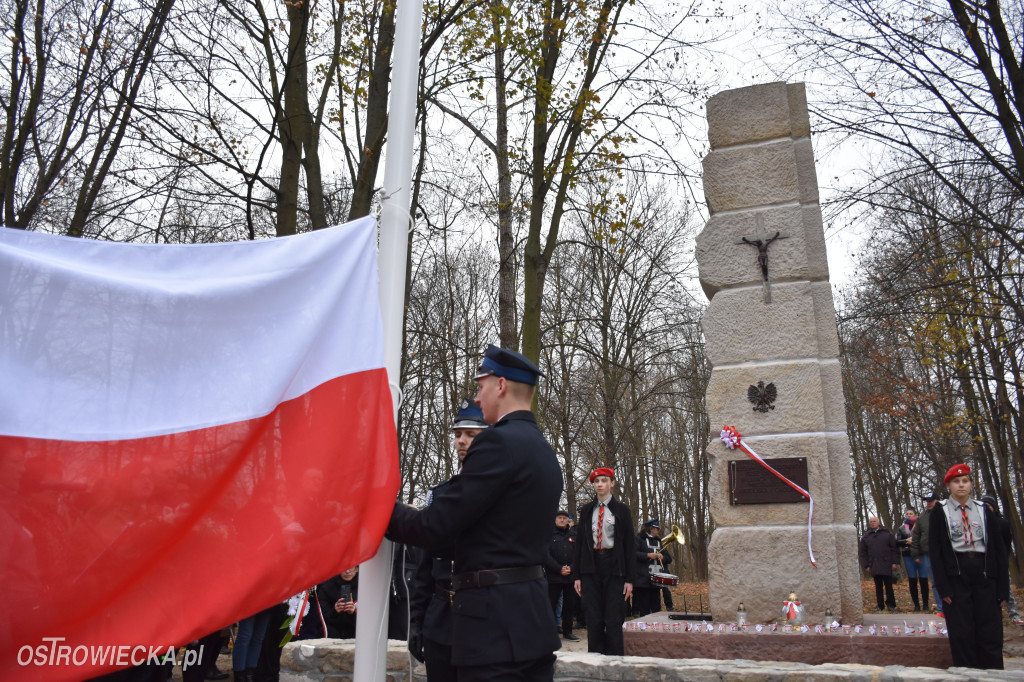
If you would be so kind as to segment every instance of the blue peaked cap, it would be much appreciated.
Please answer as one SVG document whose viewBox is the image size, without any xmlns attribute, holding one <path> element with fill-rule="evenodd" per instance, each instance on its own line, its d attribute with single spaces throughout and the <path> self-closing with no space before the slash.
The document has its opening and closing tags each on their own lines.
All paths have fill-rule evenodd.
<svg viewBox="0 0 1024 682">
<path fill-rule="evenodd" d="M 660 519 L 656 518 L 644 522 L 643 526 L 645 528 L 656 527 L 660 527 Z"/>
<path fill-rule="evenodd" d="M 492 374 L 509 380 L 531 385 L 536 385 L 538 376 L 545 376 L 533 362 L 518 352 L 498 347 L 492 344 L 487 347 L 483 361 L 474 379 L 478 379 Z"/>
<path fill-rule="evenodd" d="M 488 425 L 485 420 L 481 409 L 471 398 L 463 398 L 459 405 L 459 409 L 455 417 L 452 429 L 473 428 L 479 429 L 486 428 Z"/>
</svg>

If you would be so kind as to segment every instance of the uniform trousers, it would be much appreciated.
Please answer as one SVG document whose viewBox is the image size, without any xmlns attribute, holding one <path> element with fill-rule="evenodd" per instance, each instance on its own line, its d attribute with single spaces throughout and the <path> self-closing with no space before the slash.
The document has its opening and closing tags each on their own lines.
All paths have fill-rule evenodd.
<svg viewBox="0 0 1024 682">
<path fill-rule="evenodd" d="M 595 552 L 595 573 L 582 575 L 581 580 L 582 600 L 588 635 L 588 651 L 612 655 L 624 655 L 624 645 L 622 627 L 626 613 L 626 604 L 623 594 L 625 576 L 612 575 L 613 557 L 610 551 Z"/>
<path fill-rule="evenodd" d="M 182 682 L 205 682 L 207 673 L 211 672 L 214 668 L 222 645 L 222 631 L 218 630 L 200 639 L 194 644 L 189 644 L 185 650 L 194 652 L 189 659 L 195 661 L 192 665 L 182 669 Z"/>
<path fill-rule="evenodd" d="M 674 609 L 672 594 L 668 586 L 661 588 L 666 611 L 673 611 Z"/>
<path fill-rule="evenodd" d="M 280 662 L 282 651 L 280 643 L 283 637 L 283 624 L 288 618 L 288 603 L 284 602 L 272 608 L 270 618 L 261 647 L 259 659 L 255 676 L 255 682 L 279 682 L 280 674 Z"/>
<path fill-rule="evenodd" d="M 954 666 L 987 669 L 1003 669 L 1002 644 L 1003 639 L 1002 610 L 998 601 L 996 580 L 984 575 L 984 554 L 975 552 L 955 553 L 960 566 L 960 575 L 949 575 L 949 581 L 951 604 L 942 604 Z"/>
<path fill-rule="evenodd" d="M 633 616 L 642 616 L 660 611 L 660 587 L 634 587 L 633 594 Z"/>
<path fill-rule="evenodd" d="M 551 653 L 540 658 L 522 662 L 504 662 L 478 666 L 458 666 L 458 682 L 552 682 L 554 674 L 555 654 Z"/>
<path fill-rule="evenodd" d="M 456 669 L 451 662 L 452 651 L 451 647 L 437 642 L 425 636 L 423 640 L 424 662 L 426 666 L 428 682 L 454 682 L 458 679 Z"/>
</svg>

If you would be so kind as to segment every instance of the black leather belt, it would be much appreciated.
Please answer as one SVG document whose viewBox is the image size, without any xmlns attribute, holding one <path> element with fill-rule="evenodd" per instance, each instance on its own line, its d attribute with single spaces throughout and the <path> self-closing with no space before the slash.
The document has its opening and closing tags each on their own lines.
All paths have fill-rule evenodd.
<svg viewBox="0 0 1024 682">
<path fill-rule="evenodd" d="M 488 587 L 497 585 L 531 581 L 544 577 L 543 568 L 539 565 L 534 566 L 499 569 L 484 570 L 462 573 L 453 576 L 452 586 L 455 591 L 469 588 Z"/>
<path fill-rule="evenodd" d="M 435 581 L 435 588 L 434 595 L 447 601 L 451 604 L 454 596 L 454 591 L 451 586 L 451 582 L 446 580 Z"/>
</svg>

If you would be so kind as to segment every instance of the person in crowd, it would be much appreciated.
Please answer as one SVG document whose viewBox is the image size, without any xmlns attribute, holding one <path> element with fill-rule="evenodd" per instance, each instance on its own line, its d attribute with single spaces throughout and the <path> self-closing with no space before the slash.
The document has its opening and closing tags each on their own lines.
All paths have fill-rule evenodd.
<svg viewBox="0 0 1024 682">
<path fill-rule="evenodd" d="M 932 510 L 929 525 L 929 549 L 935 585 L 942 599 L 949 640 L 954 666 L 987 669 L 1003 669 L 1002 647 L 1003 643 L 1002 608 L 1008 598 L 1009 587 L 1007 555 L 1001 532 L 995 518 L 980 501 L 971 499 L 972 483 L 970 467 L 965 464 L 957 464 L 949 469 L 943 480 L 951 496 Z"/>
<path fill-rule="evenodd" d="M 578 637 L 572 633 L 576 594 L 574 590 L 573 563 L 575 552 L 575 535 L 569 527 L 569 513 L 560 509 L 555 516 L 555 526 L 549 546 L 549 556 L 546 565 L 546 570 L 552 609 L 557 622 L 560 616 L 562 638 L 571 641 L 579 641 Z M 559 611 L 559 600 L 561 600 L 561 610 Z"/>
<path fill-rule="evenodd" d="M 479 387 L 476 399 L 488 426 L 471 443 L 459 475 L 422 510 L 396 503 L 388 529 L 390 539 L 429 548 L 454 546 L 452 659 L 460 682 L 503 679 L 553 680 L 555 650 L 561 646 L 552 617 L 543 567 L 547 557 L 551 526 L 562 492 L 562 473 L 556 455 L 543 436 L 530 409 L 540 370 L 522 354 L 490 345 L 475 378 Z"/>
<path fill-rule="evenodd" d="M 583 626 L 581 606 L 579 600 L 573 589 L 571 597 L 574 603 L 574 613 L 573 618 L 570 624 L 578 623 Z M 576 535 L 576 527 L 575 516 L 570 514 L 568 525 L 571 536 L 575 539 Z M 556 623 L 561 624 L 561 615 L 562 599 L 560 598 L 558 602 L 558 609 L 556 615 Z"/>
<path fill-rule="evenodd" d="M 453 548 L 449 547 L 439 550 L 429 551 L 425 550 L 419 553 L 410 589 L 410 628 L 408 644 L 411 653 L 426 666 L 428 682 L 448 682 L 456 680 L 456 670 L 452 664 L 452 641 L 453 633 L 451 609 L 454 593 L 452 589 Z M 452 427 L 456 452 L 460 466 L 464 460 L 474 439 L 487 426 L 480 408 L 468 397 L 461 402 Z M 434 487 L 428 494 L 427 505 L 431 503 L 434 496 L 444 492 L 450 484 L 450 479 Z"/>
<path fill-rule="evenodd" d="M 573 581 L 574 592 L 577 592 L 576 599 L 577 607 L 576 616 L 574 619 L 574 624 L 579 627 L 585 629 L 586 627 L 586 621 L 584 609 L 577 590 L 575 589 L 576 580 Z M 578 521 L 582 507 L 578 505 L 575 515 L 570 516 L 571 522 L 577 543 L 580 542 L 580 528 Z M 579 569 L 575 562 L 574 556 L 574 575 L 577 580 L 579 577 Z"/>
<path fill-rule="evenodd" d="M 321 638 L 350 639 L 355 638 L 358 603 L 358 565 L 316 585 L 312 591 L 309 610 L 301 620 L 298 639 L 317 639 Z"/>
<path fill-rule="evenodd" d="M 923 594 L 924 610 L 928 610 L 928 592 L 930 583 L 933 602 L 939 616 L 944 617 L 940 607 L 942 603 L 934 584 L 928 544 L 928 533 L 930 513 L 940 498 L 934 494 L 930 494 L 922 498 L 926 505 L 926 511 L 916 519 L 912 533 L 911 550 L 911 555 L 915 562 L 920 567 L 919 580 Z"/>
<path fill-rule="evenodd" d="M 165 657 L 155 661 L 149 660 L 143 663 L 87 679 L 86 682 L 167 682 L 172 679 L 174 664 L 170 658 Z"/>
<path fill-rule="evenodd" d="M 404 641 L 408 639 L 408 631 L 411 617 L 410 606 L 410 585 L 414 575 L 420 554 L 419 549 L 409 545 L 399 544 L 394 546 L 389 600 L 388 639 Z"/>
<path fill-rule="evenodd" d="M 636 565 L 632 515 L 629 508 L 614 498 L 615 472 L 610 467 L 600 467 L 593 470 L 589 477 L 596 497 L 580 509 L 574 568 L 578 574 L 574 584 L 575 590 L 581 598 L 587 627 L 588 651 L 612 655 L 625 655 L 622 627 L 626 614 L 626 602 L 632 595 Z"/>
<path fill-rule="evenodd" d="M 914 607 L 914 612 L 921 612 L 921 602 L 918 595 L 919 582 L 925 610 L 928 610 L 928 598 L 929 582 L 927 574 L 921 565 L 917 563 L 912 555 L 912 544 L 913 530 L 918 518 L 916 510 L 908 507 L 904 514 L 904 520 L 897 530 L 897 542 L 901 556 L 908 578 L 909 589 Z"/>
<path fill-rule="evenodd" d="M 286 631 L 284 626 L 288 617 L 288 605 L 287 600 L 272 608 L 266 632 L 261 647 L 259 660 L 254 678 L 256 682 L 280 682 L 280 662 L 282 650 L 282 643 Z"/>
<path fill-rule="evenodd" d="M 271 607 L 239 621 L 234 647 L 232 652 L 233 674 L 233 680 L 240 682 L 255 682 L 255 671 L 259 660 L 261 647 L 273 608 Z"/>
<path fill-rule="evenodd" d="M 217 657 L 224 640 L 222 630 L 218 630 L 190 643 L 184 648 L 185 652 L 192 652 L 188 654 L 182 652 L 180 660 L 194 661 L 194 663 L 182 669 L 182 682 L 202 682 L 206 680 L 222 680 L 228 678 L 228 674 L 218 669 L 216 665 Z"/>
<path fill-rule="evenodd" d="M 1012 531 L 1009 521 L 1001 515 L 998 502 L 994 495 L 989 494 L 982 497 L 981 501 L 986 507 L 997 523 L 1002 537 L 1008 559 L 1013 556 L 1013 542 Z M 1023 624 L 1012 589 L 1012 576 L 1009 577 L 1010 585 L 1006 605 L 1007 614 L 1013 623 L 1019 625 Z"/>
<path fill-rule="evenodd" d="M 665 572 L 664 567 L 672 560 L 668 553 L 661 551 L 660 530 L 660 520 L 656 518 L 645 522 L 635 541 L 636 549 L 635 553 L 636 561 L 635 580 L 633 594 L 633 616 L 641 616 L 656 612 L 661 610 L 661 586 L 653 581 L 652 574 Z"/>
<path fill-rule="evenodd" d="M 871 516 L 868 521 L 869 529 L 860 539 L 860 556 L 861 564 L 874 579 L 878 612 L 882 612 L 885 608 L 894 612 L 896 604 L 893 589 L 893 572 L 898 569 L 899 555 L 895 538 L 889 530 L 882 526 L 877 516 Z M 885 600 L 883 604 L 883 586 L 885 593 Z"/>
</svg>

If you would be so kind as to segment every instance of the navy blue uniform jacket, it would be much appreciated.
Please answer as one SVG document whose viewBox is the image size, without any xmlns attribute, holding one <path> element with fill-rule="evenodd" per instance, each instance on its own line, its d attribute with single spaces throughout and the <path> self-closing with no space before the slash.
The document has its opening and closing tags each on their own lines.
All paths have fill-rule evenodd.
<svg viewBox="0 0 1024 682">
<path fill-rule="evenodd" d="M 454 546 L 454 573 L 542 565 L 547 560 L 552 520 L 556 514 L 562 490 L 562 474 L 555 454 L 541 433 L 531 411 L 515 411 L 480 433 L 471 444 L 460 473 L 422 511 L 397 503 L 387 531 L 392 540 L 427 547 Z M 453 665 L 473 666 L 512 661 L 527 661 L 545 656 L 560 647 L 544 578 L 533 581 L 459 590 L 455 595 L 453 607 Z"/>
<path fill-rule="evenodd" d="M 451 589 L 452 561 L 450 548 L 449 551 L 424 551 L 420 553 L 411 587 L 410 616 L 412 620 L 421 623 L 423 637 L 445 646 L 451 646 L 452 642 L 451 605 L 449 599 L 436 595 L 436 588 L 440 582 L 444 589 Z M 438 495 L 451 484 L 448 480 L 432 488 L 432 495 Z"/>
</svg>

